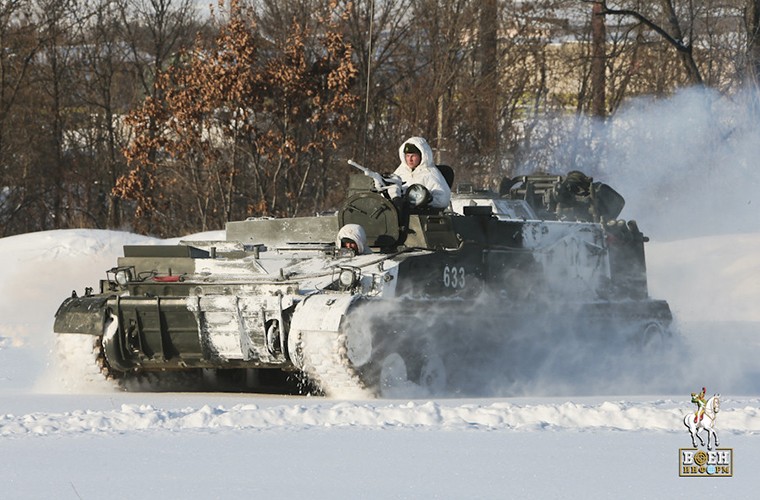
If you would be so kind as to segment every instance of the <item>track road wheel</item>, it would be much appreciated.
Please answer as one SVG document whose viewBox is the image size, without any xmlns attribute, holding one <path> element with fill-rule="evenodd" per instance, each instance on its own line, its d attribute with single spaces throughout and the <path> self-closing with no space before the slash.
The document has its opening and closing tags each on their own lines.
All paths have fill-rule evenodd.
<svg viewBox="0 0 760 500">
<path fill-rule="evenodd" d="M 392 353 L 385 357 L 382 363 L 381 370 L 381 385 L 384 387 L 393 387 L 408 382 L 406 364 L 402 357 L 397 353 Z"/>
<path fill-rule="evenodd" d="M 371 358 L 373 345 L 371 331 L 366 328 L 358 328 L 354 329 L 350 329 L 346 335 L 345 346 L 346 351 L 345 353 L 348 359 L 354 367 L 359 367 L 366 364 Z"/>
<path fill-rule="evenodd" d="M 433 395 L 442 393 L 447 388 L 447 376 L 445 367 L 443 361 L 439 355 L 432 355 L 425 360 L 420 373 L 420 385 Z"/>
<path fill-rule="evenodd" d="M 393 397 L 404 393 L 404 390 L 410 383 L 408 379 L 406 364 L 403 358 L 397 353 L 391 353 L 382 360 L 380 372 L 380 394 L 387 397 Z"/>
<path fill-rule="evenodd" d="M 385 357 L 380 365 L 379 386 L 379 392 L 382 397 L 395 398 L 410 398 L 427 397 L 433 394 L 443 393 L 447 386 L 447 380 L 445 368 L 442 359 L 436 355 L 431 356 L 425 360 L 419 372 L 419 380 L 415 377 L 410 381 L 407 363 L 399 353 L 394 352 Z"/>
<path fill-rule="evenodd" d="M 634 335 L 633 342 L 636 348 L 640 350 L 660 350 L 666 346 L 671 337 L 670 331 L 661 323 L 657 321 L 649 321 L 640 326 Z"/>
</svg>

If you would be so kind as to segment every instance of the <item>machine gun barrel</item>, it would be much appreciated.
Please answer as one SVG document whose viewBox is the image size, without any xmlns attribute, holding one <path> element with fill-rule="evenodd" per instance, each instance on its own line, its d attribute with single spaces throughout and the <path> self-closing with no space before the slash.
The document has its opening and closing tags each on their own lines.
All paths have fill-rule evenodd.
<svg viewBox="0 0 760 500">
<path fill-rule="evenodd" d="M 388 190 L 391 186 L 401 186 L 401 179 L 394 175 L 389 178 L 384 178 L 381 174 L 359 164 L 351 159 L 347 162 L 352 166 L 362 171 L 367 176 L 373 179 L 376 191 Z"/>
</svg>

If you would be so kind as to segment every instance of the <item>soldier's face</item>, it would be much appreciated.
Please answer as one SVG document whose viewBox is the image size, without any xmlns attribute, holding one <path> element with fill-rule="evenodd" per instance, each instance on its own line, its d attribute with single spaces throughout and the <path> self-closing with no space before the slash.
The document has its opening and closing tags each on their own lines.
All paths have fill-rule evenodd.
<svg viewBox="0 0 760 500">
<path fill-rule="evenodd" d="M 354 252 L 358 252 L 358 244 L 353 241 L 349 240 L 342 243 L 342 247 L 345 248 L 353 250 Z"/>
<path fill-rule="evenodd" d="M 405 153 L 405 161 L 408 167 L 414 170 L 421 162 L 421 155 L 416 153 Z"/>
</svg>

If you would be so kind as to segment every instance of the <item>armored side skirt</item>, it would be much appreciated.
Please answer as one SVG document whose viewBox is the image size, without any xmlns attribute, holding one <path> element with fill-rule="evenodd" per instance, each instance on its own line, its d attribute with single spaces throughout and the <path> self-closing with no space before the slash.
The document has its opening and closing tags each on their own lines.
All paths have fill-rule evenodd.
<svg viewBox="0 0 760 500">
<path fill-rule="evenodd" d="M 82 334 L 102 336 L 105 355 L 111 368 L 121 371 L 134 371 L 180 370 L 194 368 L 273 368 L 292 369 L 292 365 L 285 355 L 281 338 L 283 319 L 282 308 L 293 303 L 278 296 L 240 297 L 232 295 L 208 297 L 165 297 L 93 296 L 67 299 L 61 306 L 56 316 L 54 331 L 60 334 Z"/>
<path fill-rule="evenodd" d="M 673 338 L 670 329 L 672 318 L 667 302 L 651 300 L 552 305 L 531 303 L 515 304 L 504 303 L 476 304 L 464 301 L 407 301 L 399 302 L 394 310 L 384 306 L 374 313 L 370 304 L 359 306 L 349 317 L 350 331 L 358 324 L 371 325 L 372 360 L 366 365 L 355 367 L 367 386 L 381 388 L 401 370 L 403 378 L 425 387 L 432 383 L 431 392 L 491 396 L 493 387 L 501 387 L 506 395 L 512 392 L 513 384 L 530 383 L 548 373 L 560 374 L 574 380 L 586 374 L 607 373 L 606 367 L 620 359 L 620 366 L 637 355 L 667 348 Z"/>
<path fill-rule="evenodd" d="M 667 302 L 654 300 L 586 303 L 554 307 L 550 304 L 491 303 L 485 304 L 458 300 L 436 301 L 401 299 L 392 302 L 353 301 L 353 297 L 316 296 L 296 302 L 297 297 L 275 293 L 249 296 L 169 297 L 93 296 L 66 299 L 57 313 L 54 330 L 58 333 L 102 336 L 105 356 L 110 367 L 121 372 L 177 370 L 200 368 L 272 368 L 286 370 L 301 368 L 298 359 L 292 360 L 287 338 L 296 334 L 300 340 L 314 334 L 312 323 L 321 318 L 317 329 L 346 330 L 350 347 L 358 345 L 368 351 L 355 359 L 354 368 L 364 367 L 369 386 L 374 383 L 381 363 L 388 355 L 403 354 L 409 371 L 418 373 L 433 354 L 456 367 L 482 365 L 484 359 L 496 358 L 495 363 L 511 365 L 502 355 L 532 350 L 541 337 L 555 340 L 544 345 L 556 345 L 556 340 L 565 336 L 587 341 L 590 348 L 599 342 L 647 343 L 651 337 L 667 336 L 672 317 Z M 330 325 L 321 324 L 335 316 Z"/>
</svg>

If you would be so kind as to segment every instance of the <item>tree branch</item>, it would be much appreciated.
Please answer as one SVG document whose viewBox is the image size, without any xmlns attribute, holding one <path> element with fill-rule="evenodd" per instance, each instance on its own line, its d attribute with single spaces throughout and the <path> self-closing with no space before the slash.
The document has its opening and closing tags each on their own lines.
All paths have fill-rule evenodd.
<svg viewBox="0 0 760 500">
<path fill-rule="evenodd" d="M 691 43 L 686 44 L 670 35 L 666 30 L 639 12 L 634 10 L 626 9 L 616 9 L 608 7 L 606 1 L 588 0 L 583 0 L 584 3 L 600 3 L 602 8 L 600 15 L 608 15 L 629 16 L 634 18 L 660 35 L 680 52 L 691 54 L 692 50 Z"/>
<path fill-rule="evenodd" d="M 605 0 L 581 0 L 585 3 L 593 3 L 602 5 L 600 15 L 608 15 L 628 16 L 632 17 L 658 34 L 680 54 L 693 83 L 702 85 L 703 81 L 700 72 L 693 58 L 693 46 L 691 42 L 685 44 L 680 37 L 680 31 L 678 28 L 676 19 L 671 19 L 671 23 L 679 33 L 679 37 L 674 37 L 663 28 L 639 12 L 634 10 L 626 9 L 610 9 Z M 670 14 L 672 18 L 674 14 L 671 10 Z"/>
</svg>

